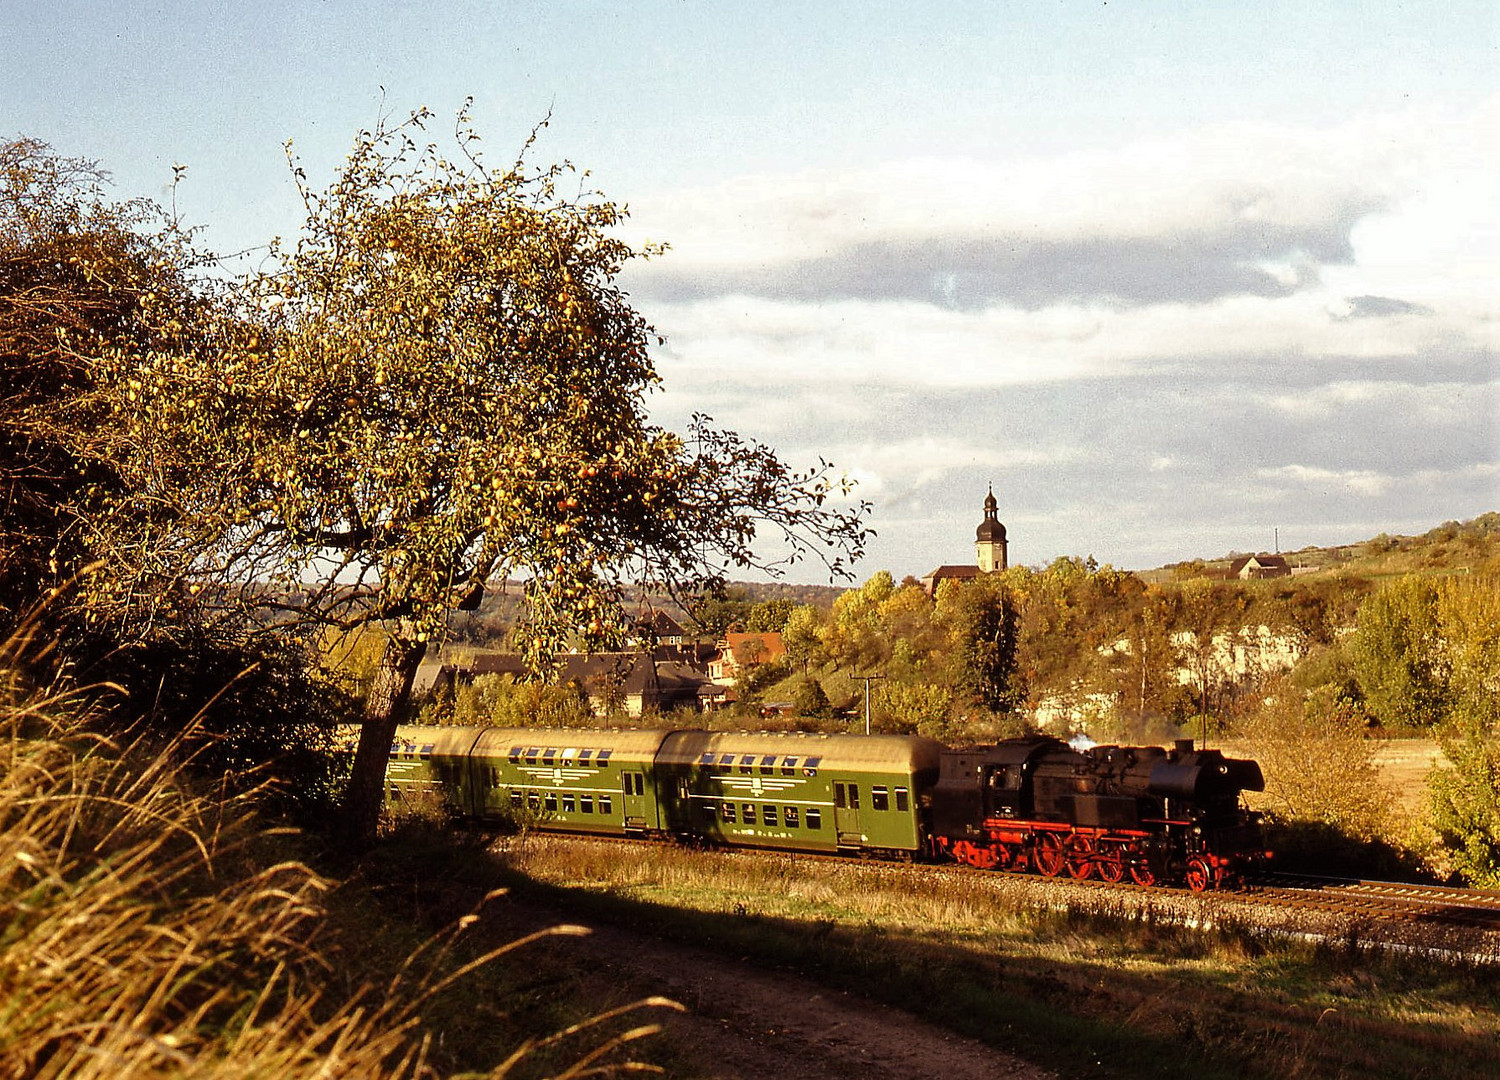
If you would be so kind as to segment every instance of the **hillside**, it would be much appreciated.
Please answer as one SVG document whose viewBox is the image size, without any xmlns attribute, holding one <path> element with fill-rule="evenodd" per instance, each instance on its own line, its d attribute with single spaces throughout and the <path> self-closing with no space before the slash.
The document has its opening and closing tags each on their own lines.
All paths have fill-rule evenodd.
<svg viewBox="0 0 1500 1080">
<path fill-rule="evenodd" d="M 1500 569 L 1500 512 L 1489 512 L 1466 522 L 1447 521 L 1419 535 L 1392 535 L 1384 533 L 1361 542 L 1327 547 L 1309 546 L 1283 554 L 1296 573 L 1335 572 L 1371 578 L 1408 574 L 1438 574 L 1460 572 L 1485 572 Z M 1218 558 L 1181 561 L 1137 574 L 1148 582 L 1196 576 L 1224 576 L 1233 561 L 1251 552 L 1231 552 Z"/>
</svg>

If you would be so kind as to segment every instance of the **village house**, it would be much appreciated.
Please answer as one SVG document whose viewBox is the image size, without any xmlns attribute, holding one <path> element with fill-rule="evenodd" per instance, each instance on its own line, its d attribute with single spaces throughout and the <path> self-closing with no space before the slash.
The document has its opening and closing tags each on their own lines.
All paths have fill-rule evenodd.
<svg viewBox="0 0 1500 1080">
<path fill-rule="evenodd" d="M 1291 576 L 1292 570 L 1285 557 L 1278 554 L 1256 554 L 1235 559 L 1230 565 L 1228 573 L 1230 577 L 1242 580 L 1263 579 Z"/>
<path fill-rule="evenodd" d="M 719 641 L 717 651 L 708 666 L 709 677 L 717 683 L 732 684 L 743 670 L 783 658 L 786 654 L 781 634 L 777 632 L 729 632 Z"/>
</svg>

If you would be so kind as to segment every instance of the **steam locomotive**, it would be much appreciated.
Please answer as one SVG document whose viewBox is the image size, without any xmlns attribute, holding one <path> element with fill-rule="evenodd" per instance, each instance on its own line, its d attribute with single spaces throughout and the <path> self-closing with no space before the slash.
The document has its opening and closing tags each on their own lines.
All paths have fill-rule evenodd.
<svg viewBox="0 0 1500 1080">
<path fill-rule="evenodd" d="M 1192 739 L 1179 740 L 1170 750 L 1152 746 L 1096 746 L 1081 752 L 1053 738 L 1037 737 L 942 753 L 939 778 L 933 790 L 931 840 L 933 850 L 979 867 L 1012 870 L 1032 869 L 1049 878 L 1066 870 L 1071 877 L 1119 882 L 1128 874 L 1138 885 L 1183 881 L 1193 892 L 1223 886 L 1259 868 L 1271 854 L 1265 851 L 1259 814 L 1241 807 L 1241 792 L 1264 790 L 1262 772 L 1255 761 L 1227 758 L 1218 750 L 1195 750 Z"/>
<path fill-rule="evenodd" d="M 982 868 L 1120 881 L 1128 874 L 1137 884 L 1184 884 L 1195 891 L 1231 886 L 1267 860 L 1259 815 L 1241 806 L 1241 792 L 1264 789 L 1259 765 L 1179 741 L 1173 748 L 1101 746 L 1079 751 L 1050 736 L 1016 739 L 956 750 L 919 736 L 681 730 L 563 730 L 406 726 L 397 729 L 387 770 L 386 798 L 393 807 L 436 794 L 458 815 L 477 820 L 524 819 L 545 830 L 610 835 L 666 836 L 738 847 L 960 861 Z"/>
</svg>

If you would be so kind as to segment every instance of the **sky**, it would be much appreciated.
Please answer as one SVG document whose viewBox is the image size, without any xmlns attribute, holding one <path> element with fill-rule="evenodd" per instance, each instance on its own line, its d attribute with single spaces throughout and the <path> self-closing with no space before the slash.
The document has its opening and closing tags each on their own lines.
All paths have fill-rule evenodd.
<svg viewBox="0 0 1500 1080">
<path fill-rule="evenodd" d="M 921 575 L 939 564 L 970 562 L 986 489 L 993 485 L 1013 564 L 1041 565 L 1070 554 L 1136 570 L 1190 558 L 1358 541 L 1500 509 L 1500 4 L 1485 2 L 928 2 L 441 2 L 423 3 L 4 0 L 0 23 L 0 138 L 29 135 L 109 168 L 118 195 L 170 199 L 174 164 L 188 166 L 176 208 L 218 252 L 249 251 L 297 231 L 302 217 L 283 148 L 288 139 L 314 184 L 330 180 L 358 130 L 426 105 L 445 123 L 467 99 L 493 161 L 508 162 L 543 118 L 534 161 L 571 160 L 594 190 L 631 208 L 625 238 L 668 244 L 667 254 L 628 269 L 621 283 L 667 343 L 655 354 L 664 389 L 650 400 L 656 422 L 679 429 L 695 411 L 771 445 L 795 465 L 825 459 L 857 482 L 877 535 L 855 574 Z M 790 580 L 825 581 L 819 565 L 802 563 Z"/>
</svg>

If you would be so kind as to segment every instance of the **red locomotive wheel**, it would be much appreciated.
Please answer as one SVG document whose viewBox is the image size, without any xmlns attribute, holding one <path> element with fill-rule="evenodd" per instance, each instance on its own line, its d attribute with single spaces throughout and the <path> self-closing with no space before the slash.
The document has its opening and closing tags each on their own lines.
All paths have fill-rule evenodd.
<svg viewBox="0 0 1500 1080">
<path fill-rule="evenodd" d="M 1109 852 L 1103 856 L 1097 864 L 1097 868 L 1101 879 L 1112 884 L 1116 884 L 1122 881 L 1125 875 L 1125 866 L 1118 852 Z"/>
<path fill-rule="evenodd" d="M 1050 878 L 1055 877 L 1060 873 L 1066 862 L 1062 839 L 1057 834 L 1043 834 L 1038 839 L 1033 858 L 1037 870 L 1042 876 Z"/>
<path fill-rule="evenodd" d="M 1095 866 L 1094 860 L 1095 844 L 1092 838 L 1085 836 L 1074 836 L 1068 846 L 1067 868 L 1071 877 L 1078 880 L 1086 880 L 1092 876 Z"/>
<path fill-rule="evenodd" d="M 1196 858 L 1190 861 L 1186 869 L 1185 877 L 1188 888 L 1195 893 L 1201 893 L 1210 888 L 1214 881 L 1214 873 L 1207 861 L 1201 858 Z"/>
<path fill-rule="evenodd" d="M 1156 875 L 1149 865 L 1143 863 L 1131 867 L 1130 871 L 1132 879 L 1135 883 L 1144 887 L 1152 887 L 1156 882 Z"/>
</svg>

